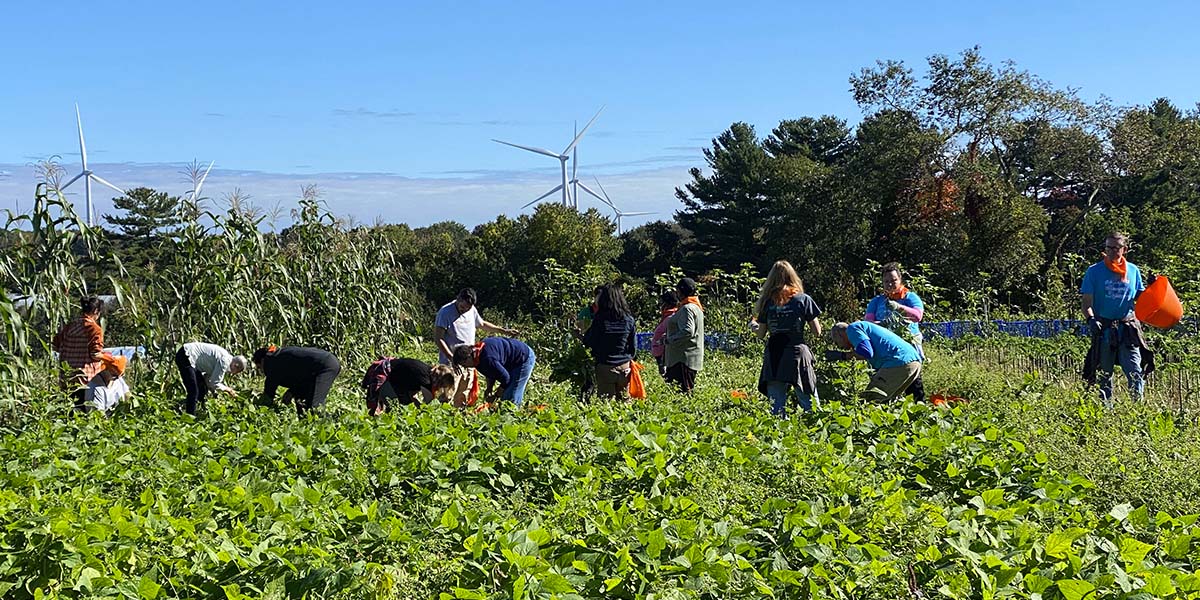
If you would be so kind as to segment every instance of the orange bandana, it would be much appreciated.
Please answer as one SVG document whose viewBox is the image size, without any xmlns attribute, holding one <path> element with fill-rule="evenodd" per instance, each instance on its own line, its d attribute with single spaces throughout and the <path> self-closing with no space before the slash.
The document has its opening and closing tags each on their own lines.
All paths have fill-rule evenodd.
<svg viewBox="0 0 1200 600">
<path fill-rule="evenodd" d="M 773 295 L 773 299 L 777 306 L 781 306 L 787 303 L 790 299 L 801 292 L 796 286 L 787 285 L 775 291 Z"/>
<path fill-rule="evenodd" d="M 688 304 L 694 304 L 703 312 L 703 307 L 698 298 L 698 296 L 688 296 L 681 301 L 679 305 L 680 308 Z"/>
<path fill-rule="evenodd" d="M 1124 257 L 1119 258 L 1117 261 L 1111 261 L 1105 256 L 1104 262 L 1108 269 L 1121 276 L 1121 281 L 1127 281 L 1127 263 Z"/>
<path fill-rule="evenodd" d="M 886 292 L 885 290 L 885 295 L 891 300 L 897 301 L 903 299 L 907 294 L 909 290 L 906 286 L 900 286 L 896 291 L 892 292 Z"/>
</svg>

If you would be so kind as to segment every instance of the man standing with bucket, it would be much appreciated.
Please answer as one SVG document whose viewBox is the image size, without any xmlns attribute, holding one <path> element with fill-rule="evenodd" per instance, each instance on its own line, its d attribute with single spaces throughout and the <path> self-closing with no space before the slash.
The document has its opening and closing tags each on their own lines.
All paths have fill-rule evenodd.
<svg viewBox="0 0 1200 600">
<path fill-rule="evenodd" d="M 1132 400 L 1140 400 L 1144 390 L 1144 375 L 1153 370 L 1153 356 L 1146 345 L 1141 325 L 1134 313 L 1135 300 L 1146 288 L 1140 269 L 1125 258 L 1128 247 L 1128 235 L 1114 231 L 1104 241 L 1103 260 L 1088 268 L 1081 284 L 1082 307 L 1091 337 L 1091 345 L 1084 363 L 1083 376 L 1090 383 L 1099 383 L 1101 399 L 1108 408 L 1112 406 L 1112 379 L 1115 365 L 1119 364 L 1125 374 Z"/>
</svg>

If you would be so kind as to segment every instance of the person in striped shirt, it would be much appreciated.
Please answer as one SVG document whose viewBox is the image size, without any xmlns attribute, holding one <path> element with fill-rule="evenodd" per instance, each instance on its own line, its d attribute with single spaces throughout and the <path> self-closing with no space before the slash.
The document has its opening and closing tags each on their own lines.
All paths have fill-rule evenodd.
<svg viewBox="0 0 1200 600">
<path fill-rule="evenodd" d="M 103 331 L 98 321 L 103 308 L 103 301 L 96 296 L 92 295 L 82 297 L 80 303 L 80 315 L 63 325 L 52 339 L 52 347 L 59 355 L 60 361 L 66 363 L 70 369 L 63 369 L 61 382 L 64 388 L 70 390 L 75 410 L 86 410 L 87 406 L 85 399 L 86 389 L 90 381 L 105 368 L 101 360 L 104 347 Z"/>
</svg>

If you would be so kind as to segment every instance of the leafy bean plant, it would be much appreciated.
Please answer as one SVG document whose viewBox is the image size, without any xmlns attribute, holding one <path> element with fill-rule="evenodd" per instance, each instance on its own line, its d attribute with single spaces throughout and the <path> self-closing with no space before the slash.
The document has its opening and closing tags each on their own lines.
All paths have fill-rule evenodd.
<svg viewBox="0 0 1200 600">
<path fill-rule="evenodd" d="M 1034 384 L 1019 396 L 943 409 L 920 404 L 863 405 L 838 389 L 849 383 L 824 379 L 819 411 L 782 421 L 768 414 L 765 400 L 752 395 L 756 360 L 714 355 L 693 397 L 679 396 L 648 372 L 648 401 L 577 404 L 563 385 L 542 385 L 530 390 L 528 403 L 548 405 L 544 410 L 465 414 L 444 405 L 403 407 L 376 420 L 365 416 L 351 377 L 337 383 L 330 418 L 298 421 L 294 414 L 223 399 L 201 418 L 178 417 L 152 401 L 142 414 L 40 422 L 0 441 L 0 596 L 7 598 L 407 598 L 468 599 L 691 598 L 1188 598 L 1200 591 L 1197 517 L 1112 496 L 1085 474 L 1057 468 L 1070 448 L 1047 447 L 1009 411 L 1030 410 L 1037 401 L 1055 402 L 1044 426 L 1070 426 L 1072 417 L 1054 420 L 1054 410 L 1070 409 Z M 969 373 L 930 371 L 927 386 L 961 385 L 998 391 L 995 381 L 971 382 Z M 1151 435 L 1167 438 L 1182 435 L 1159 424 Z"/>
</svg>

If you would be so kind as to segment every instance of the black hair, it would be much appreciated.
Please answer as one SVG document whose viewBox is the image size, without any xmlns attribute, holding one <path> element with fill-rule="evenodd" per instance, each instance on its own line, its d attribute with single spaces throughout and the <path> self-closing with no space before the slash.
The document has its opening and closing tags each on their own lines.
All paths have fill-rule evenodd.
<svg viewBox="0 0 1200 600">
<path fill-rule="evenodd" d="M 262 362 L 269 353 L 269 348 L 265 346 L 259 348 L 254 352 L 252 356 L 251 361 L 254 365 L 261 367 Z"/>
<path fill-rule="evenodd" d="M 457 294 L 456 300 L 468 301 L 473 307 L 477 302 L 477 296 L 475 290 L 472 288 L 464 288 Z"/>
<path fill-rule="evenodd" d="M 458 344 L 452 350 L 452 361 L 455 365 L 462 366 L 474 356 L 474 346 L 470 344 Z"/>
<path fill-rule="evenodd" d="M 104 302 L 98 296 L 93 295 L 82 296 L 80 300 L 80 306 L 82 314 L 93 314 L 101 312 L 104 307 Z"/>
<path fill-rule="evenodd" d="M 881 267 L 880 272 L 881 276 L 889 272 L 894 272 L 901 278 L 902 282 L 904 278 L 899 262 L 894 261 L 883 264 Z"/>
<path fill-rule="evenodd" d="M 604 286 L 598 297 L 597 316 L 609 319 L 626 319 L 631 313 L 623 292 L 623 287 L 618 284 Z"/>
<path fill-rule="evenodd" d="M 660 306 L 669 306 L 673 307 L 678 305 L 680 301 L 680 295 L 674 290 L 667 290 L 660 295 Z"/>
</svg>

